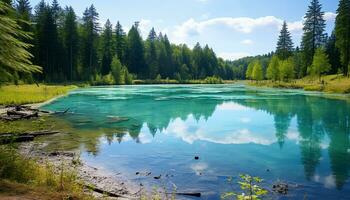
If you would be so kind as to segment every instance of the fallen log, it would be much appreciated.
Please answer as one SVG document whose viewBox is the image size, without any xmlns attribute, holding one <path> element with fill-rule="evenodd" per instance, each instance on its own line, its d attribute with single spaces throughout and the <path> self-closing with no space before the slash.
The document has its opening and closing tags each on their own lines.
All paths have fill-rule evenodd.
<svg viewBox="0 0 350 200">
<path fill-rule="evenodd" d="M 42 131 L 38 131 L 26 133 L 26 135 L 31 135 L 35 137 L 39 136 L 50 135 L 61 133 L 58 131 L 52 131 L 48 130 L 44 130 Z"/>
<path fill-rule="evenodd" d="M 67 110 L 61 111 L 57 111 L 52 114 L 63 114 L 67 113 L 70 109 L 70 108 L 65 109 Z"/>
<path fill-rule="evenodd" d="M 176 192 L 174 193 L 166 193 L 169 194 L 174 194 L 184 196 L 200 197 L 201 197 L 201 193 L 197 192 Z"/>
<path fill-rule="evenodd" d="M 0 132 L 0 144 L 4 144 L 15 143 L 24 142 L 33 141 L 35 137 L 47 135 L 51 135 L 56 134 L 61 132 L 57 131 L 53 131 L 46 130 L 42 131 L 39 131 L 31 132 L 20 134 L 16 133 L 18 134 L 12 133 L 14 134 L 1 134 Z"/>
<path fill-rule="evenodd" d="M 31 135 L 22 135 L 18 136 L 8 135 L 1 135 L 0 138 L 0 144 L 6 144 L 13 143 L 24 142 L 33 141 L 35 137 Z"/>
<path fill-rule="evenodd" d="M 133 197 L 132 197 L 119 194 L 114 193 L 100 189 L 96 187 L 89 185 L 82 185 L 85 187 L 93 191 L 101 194 L 106 195 L 110 197 L 122 198 L 131 199 L 137 199 Z"/>
</svg>

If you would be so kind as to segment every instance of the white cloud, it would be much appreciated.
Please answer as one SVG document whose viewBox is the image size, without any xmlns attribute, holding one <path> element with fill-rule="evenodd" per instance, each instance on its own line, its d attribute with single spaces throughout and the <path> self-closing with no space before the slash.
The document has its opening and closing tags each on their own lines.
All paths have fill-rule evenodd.
<svg viewBox="0 0 350 200">
<path fill-rule="evenodd" d="M 273 16 L 265 16 L 256 18 L 244 17 L 235 17 L 237 18 L 229 17 L 223 17 L 207 19 L 198 21 L 192 18 L 185 21 L 181 24 L 174 27 L 171 33 L 172 39 L 177 43 L 185 43 L 191 41 L 191 37 L 198 36 L 202 34 L 206 34 L 210 28 L 217 28 L 217 26 L 223 26 L 228 28 L 233 31 L 245 34 L 249 34 L 259 28 L 270 28 L 274 29 L 278 32 L 280 30 L 284 20 L 280 18 Z M 289 30 L 293 33 L 301 33 L 303 26 L 303 20 L 287 22 Z M 331 12 L 326 12 L 324 17 L 326 21 L 330 21 L 335 20 L 336 14 Z"/>
<path fill-rule="evenodd" d="M 147 19 L 141 19 L 139 23 L 139 29 L 143 38 L 147 38 L 148 34 L 152 27 L 151 26 L 151 21 Z"/>
<path fill-rule="evenodd" d="M 330 21 L 335 20 L 335 19 L 337 15 L 336 13 L 329 12 L 325 12 L 324 17 L 324 18 L 326 21 Z"/>
<path fill-rule="evenodd" d="M 241 44 L 248 45 L 252 45 L 253 43 L 253 41 L 249 39 L 245 39 L 247 40 L 243 40 L 242 39 Z"/>
<path fill-rule="evenodd" d="M 218 53 L 218 56 L 226 60 L 236 60 L 244 57 L 251 56 L 251 54 L 246 52 L 221 52 L 223 53 Z"/>
</svg>

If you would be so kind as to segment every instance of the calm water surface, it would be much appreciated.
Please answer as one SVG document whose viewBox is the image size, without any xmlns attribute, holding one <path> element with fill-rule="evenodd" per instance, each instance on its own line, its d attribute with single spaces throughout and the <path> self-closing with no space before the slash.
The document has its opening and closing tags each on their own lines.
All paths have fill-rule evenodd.
<svg viewBox="0 0 350 200">
<path fill-rule="evenodd" d="M 289 90 L 256 89 L 238 85 L 183 85 L 157 85 L 147 86 L 94 87 L 76 90 L 44 107 L 49 110 L 63 110 L 70 108 L 71 113 L 61 116 L 65 120 L 71 124 L 79 132 L 50 139 L 52 146 L 69 149 L 82 149 L 82 160 L 92 165 L 101 167 L 113 173 L 119 173 L 137 183 L 141 182 L 145 185 L 176 185 L 179 191 L 199 191 L 203 193 L 202 199 L 219 199 L 221 193 L 230 190 L 231 186 L 227 182 L 227 177 L 245 173 L 262 177 L 266 187 L 271 187 L 272 183 L 278 180 L 285 181 L 296 187 L 291 187 L 288 196 L 273 195 L 274 199 L 315 199 L 350 199 L 350 185 L 349 181 L 350 159 L 350 104 L 343 100 L 325 98 L 323 94 Z M 137 176 L 134 172 L 152 172 L 151 177 Z M 162 178 L 157 181 L 153 177 L 161 174 Z M 195 160 L 193 156 L 199 156 L 199 160 Z"/>
</svg>

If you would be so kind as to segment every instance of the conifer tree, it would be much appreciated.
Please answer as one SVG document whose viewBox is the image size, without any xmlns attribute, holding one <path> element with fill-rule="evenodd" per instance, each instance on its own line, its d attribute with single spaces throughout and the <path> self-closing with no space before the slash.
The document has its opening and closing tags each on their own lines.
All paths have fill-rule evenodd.
<svg viewBox="0 0 350 200">
<path fill-rule="evenodd" d="M 101 70 L 101 74 L 103 75 L 107 75 L 111 70 L 111 65 L 113 57 L 114 48 L 112 47 L 114 46 L 113 41 L 112 25 L 108 19 L 104 27 L 104 29 L 102 35 L 102 40 L 101 44 L 102 46 L 101 51 L 102 49 L 101 55 L 102 53 Z"/>
<path fill-rule="evenodd" d="M 303 53 L 303 75 L 305 75 L 305 71 L 306 73 L 308 67 L 312 64 L 313 56 L 317 48 L 318 48 L 323 45 L 324 45 L 325 39 L 325 35 L 324 33 L 325 27 L 324 12 L 322 11 L 322 7 L 318 0 L 311 0 L 311 4 L 309 6 L 306 14 L 304 18 L 305 19 L 303 24 L 304 24 L 303 30 L 304 32 L 302 38 L 301 48 Z"/>
<path fill-rule="evenodd" d="M 122 26 L 118 21 L 115 28 L 115 46 L 116 54 L 121 63 L 125 65 L 126 63 L 126 35 L 122 27 Z"/>
<path fill-rule="evenodd" d="M 82 64 L 84 68 L 84 76 L 85 80 L 89 80 L 90 77 L 97 73 L 97 64 L 98 66 L 97 57 L 97 44 L 99 28 L 98 19 L 99 16 L 94 6 L 92 4 L 90 7 L 86 9 L 83 15 L 83 36 L 82 40 L 83 48 L 83 53 Z"/>
<path fill-rule="evenodd" d="M 136 22 L 129 31 L 128 33 L 127 40 L 127 46 L 128 44 L 127 51 L 127 65 L 128 69 L 130 72 L 135 74 L 141 78 L 143 78 L 147 76 L 147 71 L 145 61 L 144 50 L 144 46 L 142 38 L 139 32 L 138 26 L 138 22 Z"/>
<path fill-rule="evenodd" d="M 348 72 L 350 65 L 350 0 L 340 0 L 339 5 L 337 11 L 337 15 L 335 24 L 335 27 L 336 45 L 340 52 L 341 61 L 343 69 L 343 73 L 348 76 L 349 72 Z"/>
<path fill-rule="evenodd" d="M 77 73 L 78 55 L 78 41 L 79 37 L 77 27 L 77 18 L 75 13 L 72 7 L 66 7 L 65 12 L 65 16 L 63 28 L 64 32 L 63 33 L 64 46 L 67 57 L 68 70 L 67 71 L 67 79 L 70 80 L 76 79 Z"/>
<path fill-rule="evenodd" d="M 147 52 L 146 53 L 146 61 L 148 66 L 149 72 L 149 78 L 153 79 L 156 78 L 156 77 L 158 73 L 158 67 L 156 47 L 155 43 L 157 39 L 157 36 L 155 31 L 154 28 L 152 28 L 148 36 L 146 43 Z"/>
<path fill-rule="evenodd" d="M 31 59 L 33 55 L 28 52 L 28 48 L 32 46 L 19 40 L 23 38 L 31 39 L 31 36 L 27 32 L 23 31 L 19 25 L 14 17 L 16 12 L 8 5 L 1 1 L 0 2 L 0 48 L 0 81 L 8 81 L 12 79 L 14 73 L 19 72 L 29 73 L 34 72 L 40 72 L 41 68 L 37 66 L 32 64 Z"/>
<path fill-rule="evenodd" d="M 293 44 L 291 36 L 289 31 L 288 30 L 288 29 L 286 21 L 284 21 L 280 34 L 277 44 L 276 54 L 278 55 L 279 59 L 284 60 L 291 56 L 293 52 Z"/>
</svg>

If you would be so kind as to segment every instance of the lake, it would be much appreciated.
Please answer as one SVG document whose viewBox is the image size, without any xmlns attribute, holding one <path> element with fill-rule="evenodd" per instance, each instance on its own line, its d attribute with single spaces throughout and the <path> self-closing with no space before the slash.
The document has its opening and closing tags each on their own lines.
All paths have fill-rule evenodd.
<svg viewBox="0 0 350 200">
<path fill-rule="evenodd" d="M 70 112 L 59 117 L 68 122 L 77 131 L 71 134 L 50 137 L 49 146 L 53 148 L 68 149 L 82 149 L 81 159 L 94 166 L 100 167 L 110 172 L 121 175 L 136 183 L 142 183 L 148 186 L 165 186 L 171 189 L 174 183 L 179 191 L 193 191 L 202 192 L 202 199 L 220 199 L 220 194 L 233 188 L 239 190 L 236 184 L 231 186 L 226 179 L 233 175 L 235 183 L 239 174 L 245 173 L 263 178 L 263 186 L 270 188 L 274 182 L 280 180 L 290 184 L 290 190 L 287 196 L 273 194 L 273 198 L 284 199 L 350 199 L 349 173 L 350 167 L 350 104 L 338 98 L 330 98 L 325 94 L 295 90 L 260 89 L 234 84 L 231 85 L 164 85 L 96 87 L 78 89 L 66 96 L 58 99 L 42 108 L 54 111 L 61 111 L 70 108 Z M 139 176 L 135 172 L 152 172 L 151 176 Z M 159 180 L 152 177 L 162 175 Z M 198 160 L 193 158 L 199 156 Z"/>
</svg>

